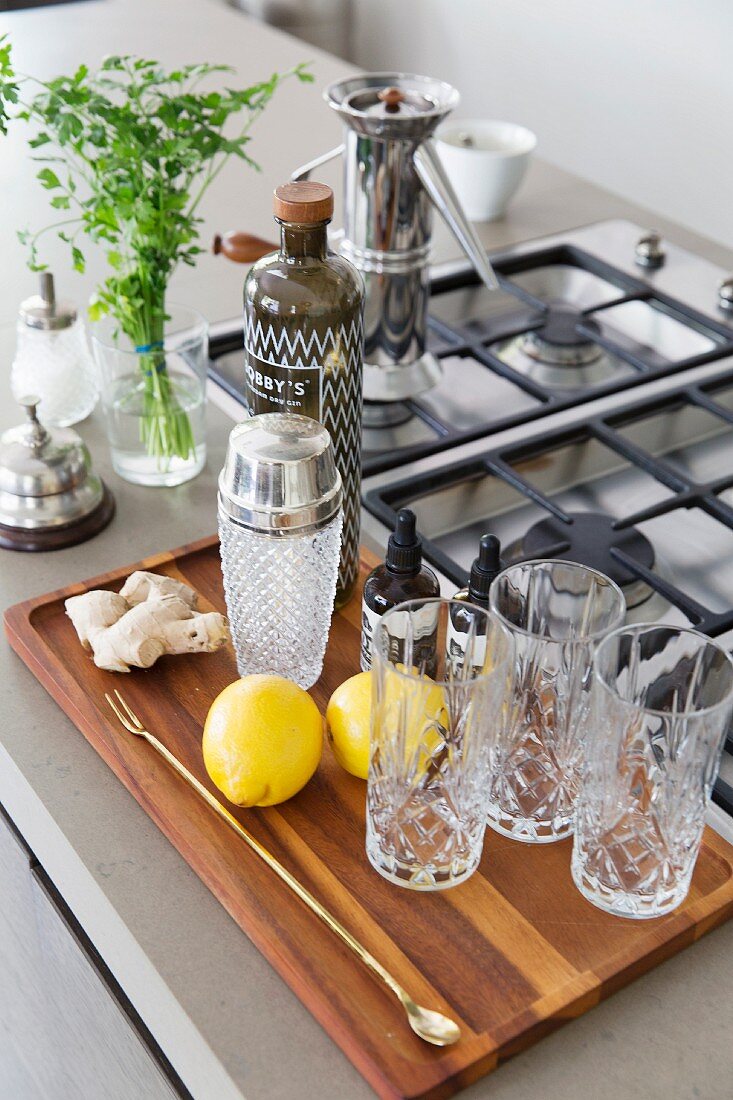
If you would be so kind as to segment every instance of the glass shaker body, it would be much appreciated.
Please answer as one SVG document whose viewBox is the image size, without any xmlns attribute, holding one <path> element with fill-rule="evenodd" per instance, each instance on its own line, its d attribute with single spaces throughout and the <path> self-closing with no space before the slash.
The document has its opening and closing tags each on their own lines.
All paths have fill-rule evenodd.
<svg viewBox="0 0 733 1100">
<path fill-rule="evenodd" d="M 342 482 L 334 461 L 332 441 L 327 429 L 312 419 L 295 414 L 269 413 L 247 419 L 232 430 L 219 482 L 218 505 L 221 559 L 227 607 L 240 675 L 271 673 L 281 675 L 308 689 L 320 676 L 328 638 L 338 575 L 342 521 Z"/>
<path fill-rule="evenodd" d="M 304 688 L 310 688 L 321 675 L 336 590 L 342 522 L 341 510 L 319 531 L 278 537 L 242 528 L 219 508 L 219 525 L 222 567 L 227 610 L 240 676 L 258 673 L 274 673 L 290 679 Z"/>
</svg>

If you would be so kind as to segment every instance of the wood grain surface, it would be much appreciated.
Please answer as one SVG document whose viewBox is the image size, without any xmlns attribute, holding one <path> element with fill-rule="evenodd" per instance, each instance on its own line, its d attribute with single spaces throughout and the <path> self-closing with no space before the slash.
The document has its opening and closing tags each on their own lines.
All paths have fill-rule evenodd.
<svg viewBox="0 0 733 1100">
<path fill-rule="evenodd" d="M 707 828 L 688 900 L 675 914 L 643 923 L 614 918 L 593 908 L 575 889 L 570 878 L 570 840 L 547 846 L 525 846 L 488 831 L 480 869 L 463 885 L 447 892 L 414 894 L 387 883 L 370 868 L 364 850 L 365 783 L 340 770 L 328 748 L 313 780 L 299 795 L 277 808 L 232 811 L 395 975 L 418 1002 L 454 1014 L 464 1033 L 457 1045 L 441 1050 L 427 1046 L 408 1029 L 401 1006 L 145 743 L 124 733 L 110 717 L 103 694 L 117 686 L 147 725 L 210 789 L 200 750 L 201 729 L 211 700 L 237 675 L 232 651 L 161 659 L 154 668 L 125 676 L 98 670 L 80 646 L 62 605 L 65 598 L 93 587 L 119 588 L 132 569 L 144 568 L 174 576 L 198 590 L 204 606 L 224 609 L 217 539 L 210 538 L 13 607 L 5 615 L 6 631 L 12 646 L 222 904 L 382 1097 L 447 1097 L 723 922 L 733 911 L 733 848 Z M 323 713 L 333 689 L 359 669 L 360 592 L 334 618 L 324 673 L 311 693 Z M 362 577 L 375 562 L 363 555 Z"/>
</svg>

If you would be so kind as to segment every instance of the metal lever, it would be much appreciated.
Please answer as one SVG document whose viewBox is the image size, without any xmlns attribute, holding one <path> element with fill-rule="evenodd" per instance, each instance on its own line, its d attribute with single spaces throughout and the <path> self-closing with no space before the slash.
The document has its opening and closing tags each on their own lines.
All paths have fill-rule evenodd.
<svg viewBox="0 0 733 1100">
<path fill-rule="evenodd" d="M 296 182 L 309 179 L 311 173 L 318 168 L 343 154 L 345 147 L 343 143 L 338 146 L 319 156 L 296 169 L 291 175 L 291 181 Z"/>
<path fill-rule="evenodd" d="M 458 241 L 483 282 L 490 291 L 498 288 L 498 281 L 484 249 L 472 225 L 467 220 L 441 161 L 436 146 L 432 140 L 426 140 L 419 145 L 412 156 L 418 177 L 435 206 Z"/>
</svg>

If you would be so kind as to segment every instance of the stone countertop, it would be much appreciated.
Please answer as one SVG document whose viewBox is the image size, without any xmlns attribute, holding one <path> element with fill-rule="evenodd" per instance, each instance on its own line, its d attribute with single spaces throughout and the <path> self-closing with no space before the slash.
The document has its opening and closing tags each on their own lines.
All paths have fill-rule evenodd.
<svg viewBox="0 0 733 1100">
<path fill-rule="evenodd" d="M 0 642 L 0 799 L 196 1099 L 358 1100 L 372 1091 L 4 642 Z M 87 3 L 0 15 L 0 32 L 12 33 L 20 67 L 49 75 L 111 51 L 143 53 L 172 64 L 199 59 L 231 61 L 245 81 L 314 56 L 318 87 L 288 87 L 260 120 L 254 152 L 265 168 L 260 176 L 230 165 L 204 208 L 204 235 L 238 226 L 266 236 L 270 231 L 270 191 L 295 165 L 338 142 L 338 125 L 320 101 L 320 86 L 348 71 L 348 65 L 246 19 L 216 0 L 91 0 Z M 721 1098 L 729 1096 L 733 924 L 728 924 L 462 1094 L 499 1100 L 523 1100 L 536 1093 L 546 1100 L 642 1098 Z M 116 494 L 118 513 L 109 529 L 81 547 L 34 556 L 0 551 L 0 592 L 5 606 L 210 533 L 215 528 L 215 484 L 231 422 L 219 408 L 209 406 L 209 460 L 202 476 L 174 490 L 149 490 L 124 483 L 111 472 L 98 413 L 80 427 L 97 466 Z M 607 217 L 623 217 L 659 228 L 677 242 L 733 268 L 732 256 L 724 250 L 537 159 L 506 220 L 479 229 L 491 248 Z M 12 322 L 18 299 L 34 289 L 14 234 L 20 224 L 41 224 L 47 212 L 18 137 L 10 137 L 0 156 L 0 184 L 6 216 L 0 229 L 0 322 Z M 206 255 L 197 269 L 177 279 L 176 296 L 195 303 L 213 321 L 238 313 L 242 271 Z M 17 421 L 4 376 L 0 384 L 0 428 Z M 94 264 L 87 282 L 64 276 L 64 293 L 82 302 L 94 275 Z M 436 235 L 437 259 L 454 258 L 456 248 L 440 230 Z M 56 271 L 67 271 L 66 257 L 51 250 Z"/>
</svg>

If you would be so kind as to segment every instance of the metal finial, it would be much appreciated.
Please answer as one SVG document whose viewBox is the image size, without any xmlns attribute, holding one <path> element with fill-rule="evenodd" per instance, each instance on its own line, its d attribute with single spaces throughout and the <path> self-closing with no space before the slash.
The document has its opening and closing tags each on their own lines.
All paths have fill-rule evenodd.
<svg viewBox="0 0 733 1100">
<path fill-rule="evenodd" d="M 38 419 L 37 408 L 41 399 L 35 395 L 26 395 L 19 399 L 19 404 L 25 411 L 29 421 L 24 439 L 25 444 L 34 450 L 40 449 L 49 438 L 49 434 L 47 430 Z"/>
</svg>

